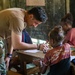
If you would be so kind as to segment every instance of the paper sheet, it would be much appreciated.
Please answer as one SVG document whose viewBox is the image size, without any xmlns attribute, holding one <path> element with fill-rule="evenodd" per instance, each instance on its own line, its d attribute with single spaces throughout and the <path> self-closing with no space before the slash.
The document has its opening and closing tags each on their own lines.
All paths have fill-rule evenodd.
<svg viewBox="0 0 75 75">
<path fill-rule="evenodd" d="M 74 60 L 75 56 L 71 56 L 71 60 L 70 58 L 71 62 L 73 58 Z"/>
<path fill-rule="evenodd" d="M 24 52 L 32 53 L 36 53 L 40 51 L 38 50 L 34 50 L 36 49 L 32 50 L 25 50 Z"/>
</svg>

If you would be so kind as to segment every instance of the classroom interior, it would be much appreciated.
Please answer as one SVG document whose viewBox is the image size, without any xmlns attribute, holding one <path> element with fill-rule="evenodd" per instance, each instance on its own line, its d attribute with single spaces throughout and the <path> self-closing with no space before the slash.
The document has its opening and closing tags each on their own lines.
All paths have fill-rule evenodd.
<svg viewBox="0 0 75 75">
<path fill-rule="evenodd" d="M 51 29 L 58 25 L 62 17 L 67 13 L 72 13 L 74 19 L 73 23 L 73 27 L 75 27 L 75 0 L 0 0 L 0 11 L 8 8 L 22 8 L 26 10 L 28 10 L 36 6 L 39 6 L 44 8 L 45 9 L 48 16 L 48 19 L 46 23 L 40 25 L 36 28 L 30 27 L 32 28 L 26 28 L 26 30 L 29 34 L 31 38 L 33 44 L 42 44 L 47 42 L 48 38 L 48 34 Z M 23 51 L 18 50 L 20 51 L 15 51 L 13 55 L 17 53 L 20 59 L 20 61 L 17 60 L 17 62 L 18 62 L 22 65 L 18 65 L 18 70 L 19 68 L 18 72 L 14 67 L 10 68 L 10 70 L 8 70 L 8 74 L 6 75 L 47 75 L 48 72 L 44 73 L 46 74 L 41 74 L 40 71 L 39 66 L 35 66 L 33 63 L 29 63 L 34 59 L 32 58 L 36 59 L 39 58 L 37 59 L 42 58 L 40 59 L 44 58 L 45 54 L 42 54 L 44 53 L 40 51 L 38 52 L 37 50 L 33 51 L 34 50 L 30 51 L 27 50 L 27 52 L 23 50 Z M 75 58 L 75 49 L 73 49 L 73 52 L 71 56 L 72 56 L 71 60 Z M 75 75 L 75 64 L 71 64 L 73 63 L 70 64 L 73 66 L 73 73 L 74 71 L 73 75 Z M 16 57 L 17 59 L 17 54 Z M 28 63 L 30 64 L 27 64 Z"/>
</svg>

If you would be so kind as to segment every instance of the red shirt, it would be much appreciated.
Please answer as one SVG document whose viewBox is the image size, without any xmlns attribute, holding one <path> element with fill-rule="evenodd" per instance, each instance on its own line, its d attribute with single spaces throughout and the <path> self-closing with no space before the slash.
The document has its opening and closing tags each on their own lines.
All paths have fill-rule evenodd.
<svg viewBox="0 0 75 75">
<path fill-rule="evenodd" d="M 49 66 L 56 64 L 62 60 L 70 57 L 70 45 L 67 43 L 66 43 L 61 46 L 59 46 L 53 49 L 48 51 L 45 56 L 43 63 L 43 64 L 47 65 L 51 65 Z"/>
<path fill-rule="evenodd" d="M 65 37 L 65 41 L 70 44 L 75 46 L 75 28 L 72 28 L 72 29 L 68 31 L 67 35 Z"/>
</svg>

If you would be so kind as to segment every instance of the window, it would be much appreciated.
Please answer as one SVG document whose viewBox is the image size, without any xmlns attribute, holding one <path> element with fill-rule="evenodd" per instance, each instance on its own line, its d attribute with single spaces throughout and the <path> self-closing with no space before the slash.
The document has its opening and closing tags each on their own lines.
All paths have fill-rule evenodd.
<svg viewBox="0 0 75 75">
<path fill-rule="evenodd" d="M 44 40 L 32 38 L 31 37 L 33 44 L 39 44 L 46 43 L 46 41 Z"/>
</svg>

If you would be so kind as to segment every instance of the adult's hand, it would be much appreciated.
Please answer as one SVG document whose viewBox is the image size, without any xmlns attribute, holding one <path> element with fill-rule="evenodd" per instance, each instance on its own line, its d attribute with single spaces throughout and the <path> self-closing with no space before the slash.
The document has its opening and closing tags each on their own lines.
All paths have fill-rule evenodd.
<svg viewBox="0 0 75 75">
<path fill-rule="evenodd" d="M 6 67 L 7 71 L 9 67 L 10 58 L 8 57 L 7 57 L 5 59 Z"/>
</svg>

